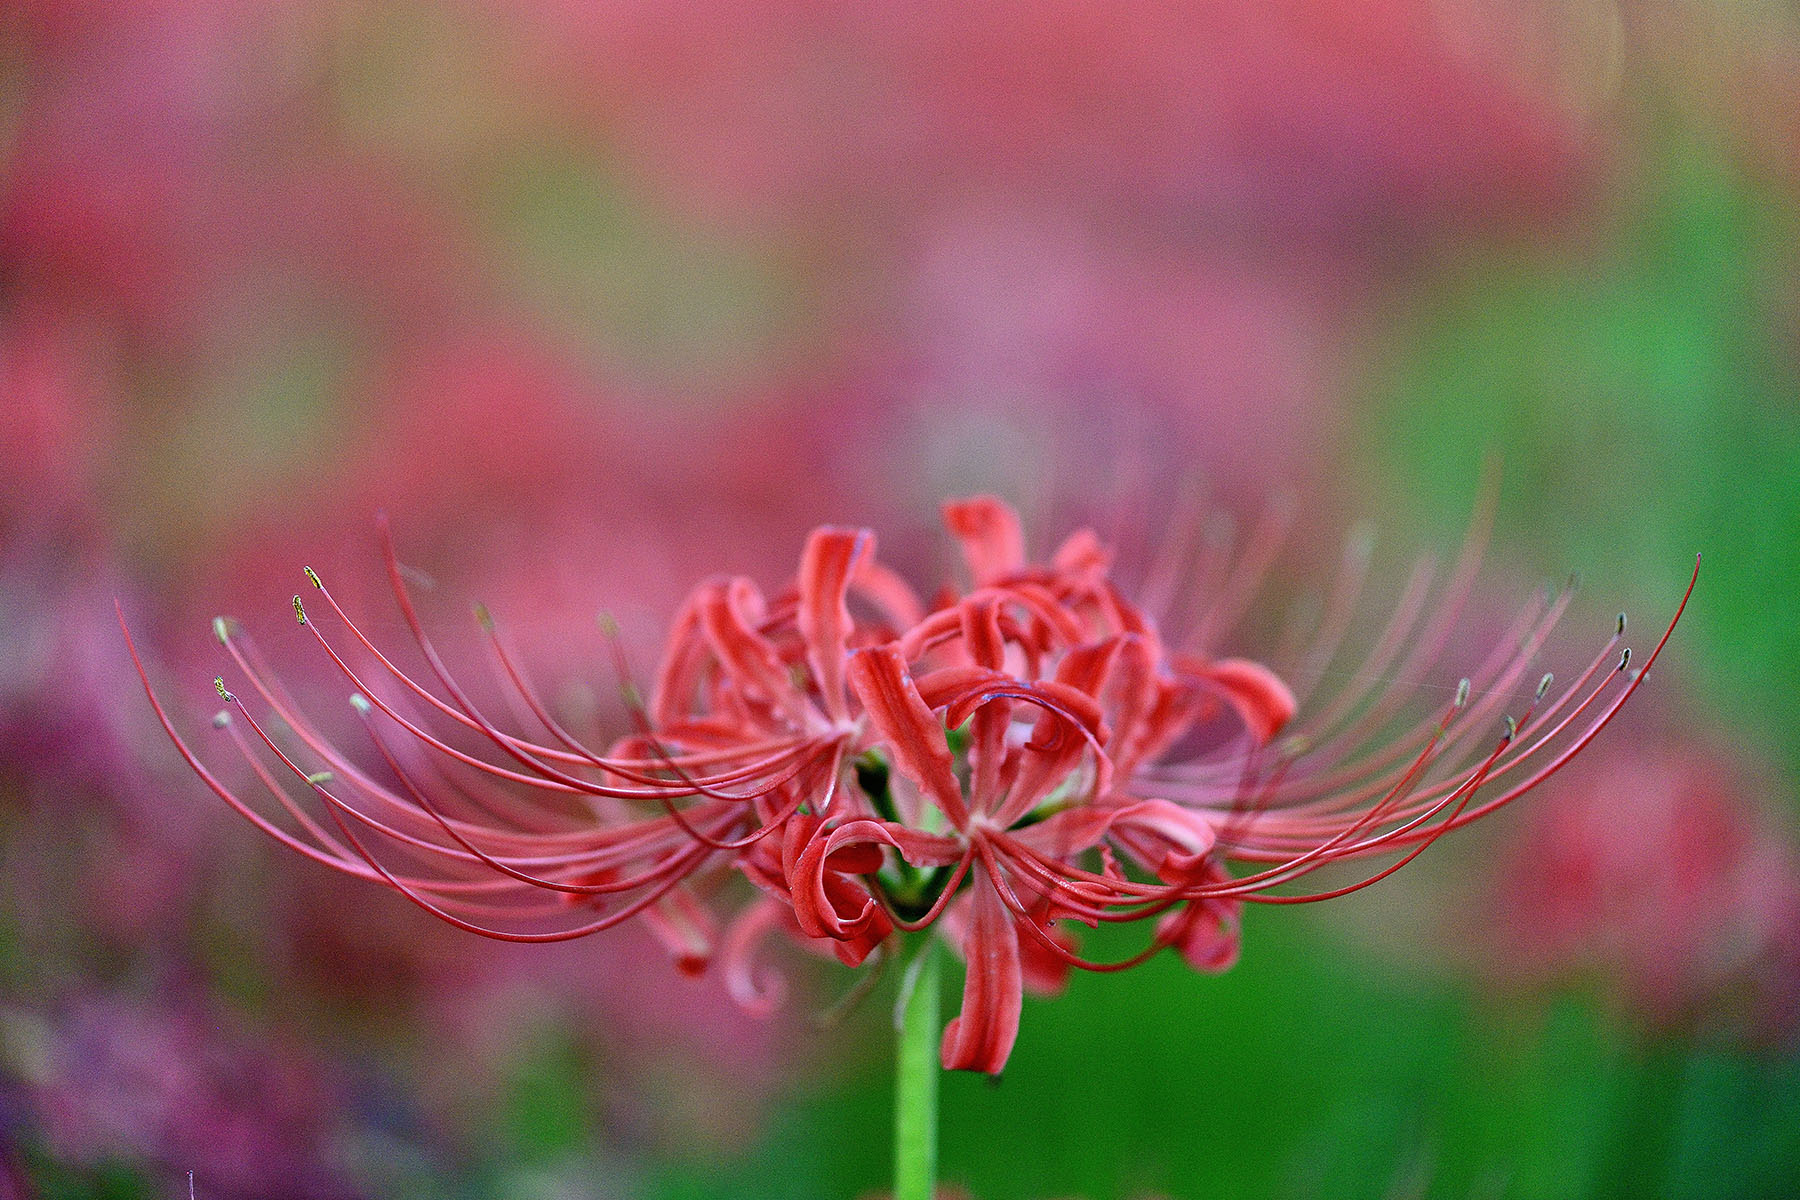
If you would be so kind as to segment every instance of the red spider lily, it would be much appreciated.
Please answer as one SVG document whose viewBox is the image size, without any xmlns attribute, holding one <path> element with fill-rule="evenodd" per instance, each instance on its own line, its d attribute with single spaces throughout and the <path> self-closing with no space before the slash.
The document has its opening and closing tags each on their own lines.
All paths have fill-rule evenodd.
<svg viewBox="0 0 1800 1200">
<path fill-rule="evenodd" d="M 1545 675 L 1525 712 L 1488 734 L 1570 597 L 1542 595 L 1448 702 L 1419 722 L 1406 720 L 1408 697 L 1372 681 L 1420 677 L 1441 655 L 1472 581 L 1478 537 L 1448 576 L 1436 610 L 1428 604 L 1434 572 L 1421 566 L 1352 685 L 1327 698 L 1299 697 L 1266 665 L 1209 653 L 1244 609 L 1280 537 L 1273 523 L 1254 536 L 1223 584 L 1177 645 L 1111 579 L 1109 552 L 1090 531 L 1073 534 L 1045 565 L 1028 564 L 1017 516 L 999 500 L 979 498 L 945 508 L 974 584 L 924 614 L 910 589 L 877 561 L 869 532 L 826 527 L 809 537 L 793 587 L 771 600 L 746 578 L 708 580 L 683 605 L 649 701 L 625 685 L 637 729 L 600 754 L 566 730 L 538 697 L 489 617 L 477 610 L 517 722 L 539 727 L 531 738 L 498 724 L 452 675 L 423 628 L 388 542 L 389 581 L 437 688 L 412 679 L 370 642 L 311 571 L 307 574 L 349 639 L 341 649 L 295 599 L 295 613 L 349 683 L 381 768 L 363 769 L 323 736 L 232 622 L 219 621 L 217 635 L 265 707 L 293 736 L 278 740 L 220 680 L 229 708 L 215 720 L 296 828 L 273 823 L 205 768 L 150 697 L 178 749 L 214 791 L 267 832 L 311 858 L 389 886 L 460 928 L 515 941 L 580 937 L 642 913 L 686 970 L 704 969 L 718 939 L 709 898 L 719 876 L 737 869 L 762 893 L 723 934 L 727 982 L 743 1003 L 766 1007 L 777 997 L 751 970 L 756 944 L 777 928 L 857 966 L 904 933 L 939 925 L 969 963 L 961 1013 L 944 1032 L 944 1066 L 998 1073 L 1016 1038 L 1023 987 L 1056 988 L 1070 967 L 1118 971 L 1171 946 L 1201 971 L 1231 966 L 1243 902 L 1296 903 L 1348 894 L 1398 869 L 1442 834 L 1511 801 L 1555 772 L 1594 737 L 1639 686 L 1676 622 L 1635 674 L 1616 634 L 1572 684 L 1554 694 Z M 1311 674 L 1334 662 L 1362 585 L 1367 556 L 1351 556 L 1301 663 Z M 1145 949 L 1120 963 L 1083 959 L 1067 926 L 1156 918 Z M 1275 891 L 1333 863 L 1381 855 L 1397 859 L 1349 883 L 1310 893 Z M 321 801 L 328 825 L 293 798 L 281 770 Z"/>
</svg>

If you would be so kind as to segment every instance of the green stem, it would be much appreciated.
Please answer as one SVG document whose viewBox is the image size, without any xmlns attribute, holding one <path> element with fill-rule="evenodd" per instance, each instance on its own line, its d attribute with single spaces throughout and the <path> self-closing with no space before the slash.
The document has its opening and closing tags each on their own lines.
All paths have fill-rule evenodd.
<svg viewBox="0 0 1800 1200">
<path fill-rule="evenodd" d="M 935 937 L 927 935 L 904 980 L 898 1024 L 895 1101 L 894 1200 L 933 1200 L 937 1157 L 937 1116 L 939 1067 L 941 955 Z"/>
</svg>

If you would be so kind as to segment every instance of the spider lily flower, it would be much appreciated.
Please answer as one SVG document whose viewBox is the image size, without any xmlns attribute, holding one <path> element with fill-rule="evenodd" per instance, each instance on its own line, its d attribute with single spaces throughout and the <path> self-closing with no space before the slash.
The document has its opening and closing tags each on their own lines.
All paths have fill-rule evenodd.
<svg viewBox="0 0 1800 1200">
<path fill-rule="evenodd" d="M 310 568 L 308 577 L 343 636 L 374 668 L 358 668 L 336 631 L 328 636 L 295 596 L 294 613 L 350 687 L 349 702 L 369 733 L 377 764 L 365 768 L 338 748 L 274 675 L 253 641 L 230 619 L 215 620 L 215 633 L 268 714 L 260 718 L 219 679 L 226 706 L 213 722 L 250 765 L 250 775 L 290 824 L 278 824 L 215 774 L 180 736 L 153 692 L 151 702 L 180 753 L 221 798 L 274 837 L 315 861 L 385 884 L 460 928 L 510 941 L 559 941 L 608 928 L 641 913 L 686 966 L 699 968 L 711 952 L 710 920 L 681 884 L 775 831 L 805 803 L 827 804 L 855 731 L 829 673 L 853 639 L 879 636 L 848 617 L 847 596 L 861 592 L 883 621 L 913 619 L 917 602 L 873 561 L 861 533 L 822 529 L 811 540 L 802 587 L 773 610 L 747 579 L 702 584 L 680 615 L 658 686 L 636 732 L 606 755 L 587 748 L 562 726 L 535 693 L 491 619 L 478 610 L 497 669 L 542 728 L 538 741 L 504 731 L 451 675 L 419 619 L 388 541 L 388 576 L 439 692 L 404 672 L 369 640 Z M 300 804 L 294 793 L 313 795 L 324 817 Z"/>
<path fill-rule="evenodd" d="M 1171 948 L 1204 972 L 1233 964 L 1244 903 L 1302 903 L 1346 894 L 1386 877 L 1444 834 L 1530 791 L 1586 746 L 1641 684 L 1676 622 L 1635 673 L 1616 634 L 1567 686 L 1543 676 L 1522 713 L 1503 715 L 1570 596 L 1542 594 L 1448 700 L 1413 720 L 1409 697 L 1381 681 L 1429 677 L 1471 588 L 1480 539 L 1473 536 L 1432 606 L 1433 570 L 1415 570 L 1387 627 L 1335 695 L 1300 695 L 1269 665 L 1215 653 L 1256 591 L 1281 530 L 1265 522 L 1207 605 L 1165 623 L 1192 630 L 1175 641 L 1113 581 L 1109 550 L 1088 530 L 1071 535 L 1045 564 L 1028 562 L 1018 516 L 998 499 L 980 497 L 945 506 L 973 585 L 924 611 L 909 587 L 875 559 L 872 533 L 826 526 L 809 537 L 793 586 L 771 598 L 743 577 L 703 582 L 678 613 L 651 696 L 642 699 L 617 653 L 635 730 L 600 753 L 570 734 L 538 697 L 490 616 L 477 612 L 518 720 L 502 727 L 449 671 L 415 612 L 390 540 L 384 538 L 389 581 L 432 680 L 416 681 L 373 645 L 309 570 L 335 630 L 329 637 L 297 596 L 294 614 L 344 676 L 382 766 L 367 770 L 322 736 L 233 623 L 218 623 L 219 639 L 284 737 L 218 680 L 229 707 L 215 721 L 290 822 L 274 823 L 208 770 L 150 696 L 176 747 L 215 792 L 265 830 L 310 858 L 391 887 L 460 928 L 520 942 L 576 938 L 642 914 L 685 970 L 702 971 L 722 945 L 727 987 L 752 1009 L 775 1004 L 780 985 L 754 969 L 759 944 L 779 930 L 854 967 L 927 928 L 945 936 L 968 963 L 961 1011 L 943 1034 L 945 1067 L 998 1073 L 1017 1037 L 1023 989 L 1055 990 L 1071 968 L 1118 971 Z M 1367 555 L 1351 554 L 1299 662 L 1309 679 L 1336 662 L 1366 575 Z M 1071 927 L 1141 921 L 1151 930 L 1141 951 L 1119 962 L 1081 957 Z M 1385 857 L 1392 861 L 1319 891 L 1290 888 L 1331 864 Z M 735 870 L 761 894 L 720 928 L 721 878 Z M 294 799 L 296 791 L 322 804 L 328 825 Z M 374 666 L 353 666 L 342 637 Z"/>
<path fill-rule="evenodd" d="M 848 669 L 874 751 L 893 767 L 874 818 L 845 820 L 814 835 L 791 886 L 795 918 L 807 936 L 857 938 L 882 917 L 908 930 L 942 919 L 969 964 L 962 1014 L 947 1028 L 942 1053 L 946 1067 L 998 1072 L 1015 1039 L 1024 984 L 1055 985 L 1066 969 L 1119 970 L 1170 946 L 1200 970 L 1222 970 L 1236 960 L 1238 915 L 1245 901 L 1292 903 L 1344 895 L 1393 872 L 1441 835 L 1529 791 L 1589 742 L 1641 681 L 1613 640 L 1571 684 L 1553 695 L 1546 675 L 1527 709 L 1494 727 L 1569 596 L 1546 597 L 1523 613 L 1511 636 L 1424 722 L 1393 732 L 1405 699 L 1373 686 L 1343 692 L 1297 726 L 1295 693 L 1266 665 L 1165 645 L 1154 622 L 1111 583 L 1105 551 L 1089 532 L 1073 535 L 1043 567 L 1025 563 L 1016 518 L 995 500 L 976 500 L 946 510 L 976 586 L 893 641 L 855 652 Z M 1448 607 L 1427 615 L 1422 574 L 1355 679 L 1415 678 L 1442 649 L 1473 571 L 1472 550 L 1450 577 Z M 1144 951 L 1122 962 L 1097 963 L 1075 954 L 1066 925 L 1156 919 Z M 1309 894 L 1274 891 L 1333 863 L 1385 854 L 1399 860 L 1352 882 Z M 899 865 L 863 876 L 868 885 L 848 902 L 838 865 L 875 847 Z M 1309 658 L 1332 657 L 1339 620 L 1329 614 Z"/>
</svg>

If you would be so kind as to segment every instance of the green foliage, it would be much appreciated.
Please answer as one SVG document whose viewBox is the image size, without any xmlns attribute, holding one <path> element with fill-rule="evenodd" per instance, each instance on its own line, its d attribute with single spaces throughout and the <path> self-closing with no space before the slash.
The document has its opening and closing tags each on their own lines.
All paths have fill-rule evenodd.
<svg viewBox="0 0 1800 1200">
<path fill-rule="evenodd" d="M 1695 146 L 1681 146 L 1621 210 L 1602 245 L 1472 264 L 1455 278 L 1419 289 L 1418 316 L 1389 349 L 1391 398 L 1370 410 L 1361 435 L 1390 490 L 1377 497 L 1393 529 L 1405 529 L 1411 513 L 1436 514 L 1440 539 L 1468 506 L 1483 453 L 1498 452 L 1507 472 L 1497 543 L 1501 553 L 1551 573 L 1578 565 L 1589 581 L 1655 615 L 1671 607 L 1696 551 L 1706 555 L 1700 590 L 1670 668 L 1702 686 L 1711 714 L 1765 744 L 1785 743 L 1788 770 L 1800 774 L 1800 746 L 1788 735 L 1800 720 L 1800 621 L 1783 618 L 1800 586 L 1800 388 L 1793 353 L 1800 218 L 1791 202 L 1767 195 Z"/>
<path fill-rule="evenodd" d="M 498 1125 L 496 1141 L 508 1158 L 526 1164 L 545 1164 L 587 1148 L 590 1134 L 588 1117 L 592 1107 L 591 1066 L 580 1046 L 565 1031 L 546 1029 L 517 1060 Z"/>
<path fill-rule="evenodd" d="M 24 1154 L 24 1169 L 38 1200 L 151 1200 L 157 1193 L 149 1177 L 132 1165 L 116 1162 L 85 1168 L 59 1162 L 52 1157 L 27 1148 Z"/>
</svg>

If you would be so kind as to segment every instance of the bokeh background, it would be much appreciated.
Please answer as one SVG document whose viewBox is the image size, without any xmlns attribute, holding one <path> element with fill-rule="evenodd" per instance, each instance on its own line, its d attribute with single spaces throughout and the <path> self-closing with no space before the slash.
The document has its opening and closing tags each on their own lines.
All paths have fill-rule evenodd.
<svg viewBox="0 0 1800 1200">
<path fill-rule="evenodd" d="M 888 993 L 830 1017 L 850 980 L 798 964 L 787 1012 L 756 1022 L 629 930 L 554 949 L 481 943 L 267 844 L 185 772 L 148 714 L 112 613 L 118 598 L 184 728 L 203 734 L 220 660 L 207 620 L 233 613 L 305 684 L 315 665 L 287 604 L 309 562 L 387 638 L 404 631 L 382 600 L 372 514 L 385 506 L 447 639 L 485 599 L 565 705 L 606 723 L 612 686 L 594 613 L 609 609 L 646 660 L 685 587 L 719 570 L 780 584 L 813 523 L 868 522 L 923 585 L 946 577 L 936 502 L 981 487 L 1021 503 L 1042 549 L 1070 518 L 1139 532 L 1171 525 L 1192 493 L 1239 526 L 1272 501 L 1297 505 L 1292 577 L 1322 582 L 1356 519 L 1371 518 L 1390 595 L 1414 552 L 1456 548 L 1490 459 L 1502 465 L 1496 536 L 1476 606 L 1494 622 L 1538 585 L 1581 572 L 1565 669 L 1628 607 L 1640 631 L 1667 619 L 1697 550 L 1707 562 L 1691 611 L 1641 704 L 1558 783 L 1353 900 L 1249 914 L 1242 965 L 1207 979 L 1166 960 L 1031 1001 L 1004 1081 L 946 1080 L 944 1175 L 979 1197 L 1785 1197 L 1800 1191 L 1800 271 L 1800 10 L 1775 1 L 1461 0 L 846 5 L 314 0 L 7 0 L 0 27 L 0 1196 L 120 1198 L 229 1197 L 816 1197 L 878 1192 L 888 1158 Z"/>
</svg>

